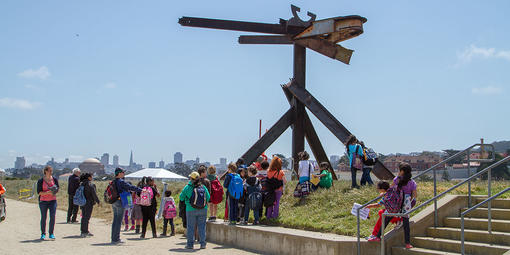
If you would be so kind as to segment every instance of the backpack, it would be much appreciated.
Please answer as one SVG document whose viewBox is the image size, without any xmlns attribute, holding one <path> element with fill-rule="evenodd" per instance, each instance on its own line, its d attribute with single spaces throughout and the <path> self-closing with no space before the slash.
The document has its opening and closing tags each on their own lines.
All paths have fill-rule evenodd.
<svg viewBox="0 0 510 255">
<path fill-rule="evenodd" d="M 207 203 L 206 198 L 206 188 L 201 184 L 197 184 L 199 185 L 193 187 L 192 194 L 190 198 L 190 204 L 193 208 L 198 209 L 204 209 Z"/>
<path fill-rule="evenodd" d="M 404 195 L 402 189 L 398 188 L 398 186 L 396 185 L 389 188 L 384 196 L 384 201 L 383 203 L 387 212 L 390 213 L 398 213 L 401 211 L 403 202 Z"/>
<path fill-rule="evenodd" d="M 223 188 L 221 184 L 217 178 L 211 182 L 211 202 L 214 204 L 218 204 L 222 202 L 223 198 Z"/>
<path fill-rule="evenodd" d="M 270 191 L 266 191 L 262 193 L 263 197 L 263 203 L 264 207 L 269 207 L 273 206 L 276 200 L 276 196 L 274 190 Z"/>
<path fill-rule="evenodd" d="M 246 184 L 246 193 L 250 195 L 246 198 L 246 205 L 248 209 L 250 209 L 254 210 L 259 209 L 262 205 L 263 197 L 260 188 L 260 182 L 261 181 L 257 180 L 254 185 L 252 185 Z"/>
<path fill-rule="evenodd" d="M 151 201 L 153 197 L 153 191 L 151 187 L 147 186 L 143 188 L 140 194 L 140 205 L 143 206 L 150 206 L 152 201 Z"/>
<path fill-rule="evenodd" d="M 84 186 L 82 185 L 80 185 L 76 191 L 76 192 L 73 198 L 73 203 L 74 205 L 83 206 L 86 204 L 86 199 L 84 195 Z"/>
<path fill-rule="evenodd" d="M 363 164 L 367 166 L 374 166 L 377 160 L 377 155 L 372 148 L 364 148 L 363 151 L 363 156 L 362 158 Z"/>
<path fill-rule="evenodd" d="M 164 209 L 164 218 L 167 219 L 171 219 L 176 217 L 177 216 L 177 212 L 175 204 L 173 200 L 169 200 L 165 202 Z"/>
<path fill-rule="evenodd" d="M 115 185 L 115 181 L 111 181 L 107 187 L 104 193 L 104 201 L 107 203 L 112 204 L 118 200 L 119 199 L 119 195 Z"/>
<path fill-rule="evenodd" d="M 235 199 L 240 199 L 243 194 L 243 188 L 244 190 L 243 183 L 243 179 L 237 174 L 231 174 L 232 177 L 229 184 L 228 189 L 230 196 L 234 198 Z"/>
<path fill-rule="evenodd" d="M 266 178 L 265 185 L 266 186 L 265 189 L 269 191 L 271 190 L 273 191 L 283 186 L 283 180 L 279 180 L 278 178 L 280 171 L 279 170 L 275 177 L 275 175 L 274 175 L 270 178 Z"/>
</svg>

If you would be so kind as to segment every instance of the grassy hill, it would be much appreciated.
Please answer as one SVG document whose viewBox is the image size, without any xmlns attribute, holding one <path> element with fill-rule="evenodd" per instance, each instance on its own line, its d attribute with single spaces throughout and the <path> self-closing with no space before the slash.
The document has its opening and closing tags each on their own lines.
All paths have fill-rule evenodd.
<svg viewBox="0 0 510 255">
<path fill-rule="evenodd" d="M 280 215 L 278 219 L 269 221 L 263 220 L 264 224 L 277 225 L 292 228 L 354 236 L 356 235 L 356 217 L 350 214 L 353 202 L 363 204 L 378 195 L 374 187 L 367 187 L 351 190 L 349 181 L 337 181 L 330 190 L 318 190 L 301 202 L 292 195 L 296 182 L 289 182 L 285 189 L 281 202 Z M 34 181 L 2 181 L 8 190 L 7 197 L 17 199 L 17 189 L 32 187 Z M 418 182 L 418 205 L 433 196 L 433 182 Z M 111 205 L 103 203 L 101 207 L 95 207 L 92 216 L 109 220 L 112 218 Z M 377 208 L 372 213 L 376 216 L 362 222 L 361 227 L 362 236 L 369 236 L 377 218 Z M 62 182 L 62 188 L 57 197 L 59 209 L 67 210 L 67 183 Z M 487 181 L 477 181 L 472 184 L 472 194 L 477 195 L 487 194 Z M 510 181 L 497 181 L 492 183 L 493 194 L 497 193 L 510 185 Z M 169 183 L 174 197 L 178 202 L 178 195 L 185 183 Z M 443 192 L 457 182 L 438 182 L 438 193 Z M 95 182 L 98 189 L 100 200 L 108 182 Z M 467 184 L 460 187 L 452 194 L 467 194 Z M 181 220 L 177 217 L 176 222 L 177 231 L 182 233 L 183 229 Z M 219 219 L 224 216 L 224 202 L 219 207 Z M 510 193 L 506 193 L 502 198 L 510 198 Z M 161 220 L 157 223 L 161 232 Z M 28 201 L 36 203 L 38 198 Z M 158 189 L 162 189 L 162 184 L 158 184 Z M 11 215 L 8 217 L 17 217 Z"/>
</svg>

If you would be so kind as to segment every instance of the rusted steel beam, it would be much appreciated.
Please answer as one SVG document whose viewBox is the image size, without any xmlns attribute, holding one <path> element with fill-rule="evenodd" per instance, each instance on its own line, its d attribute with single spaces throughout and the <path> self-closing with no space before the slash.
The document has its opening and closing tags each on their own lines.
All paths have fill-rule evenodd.
<svg viewBox="0 0 510 255">
<path fill-rule="evenodd" d="M 236 21 L 228 20 L 212 19 L 192 17 L 183 17 L 179 19 L 178 23 L 184 26 L 207 28 L 216 29 L 239 31 L 248 32 L 253 32 L 275 34 L 288 34 L 293 35 L 298 33 L 304 30 L 304 27 L 287 26 L 282 24 L 276 24 L 264 23 L 252 22 Z"/>
<path fill-rule="evenodd" d="M 367 20 L 363 17 L 354 15 L 352 16 L 338 17 L 315 21 L 308 27 L 302 32 L 295 36 L 294 39 L 299 39 L 311 37 L 320 37 L 334 43 L 336 43 L 353 38 L 363 33 L 363 25 Z"/>
<path fill-rule="evenodd" d="M 293 44 L 293 40 L 288 36 L 278 36 L 280 35 L 274 36 L 273 35 L 267 36 L 246 35 L 243 35 L 239 37 L 238 42 L 241 44 Z"/>
<path fill-rule="evenodd" d="M 320 163 L 321 162 L 327 162 L 330 166 L 330 171 L 332 174 L 334 180 L 337 180 L 337 177 L 324 149 L 316 132 L 310 119 L 308 115 L 305 110 L 304 117 L 304 122 L 305 136 L 308 143 L 316 160 Z M 289 90 L 285 86 L 281 86 L 288 100 L 289 104 L 291 104 L 293 96 Z"/>
<path fill-rule="evenodd" d="M 299 160 L 298 153 L 304 151 L 305 142 L 304 121 L 303 117 L 305 112 L 305 107 L 302 102 L 293 97 L 292 104 L 294 111 L 294 120 L 292 132 L 292 156 L 294 160 L 294 164 L 293 169 L 298 176 Z M 296 81 L 296 85 L 305 90 L 306 60 L 306 48 L 302 46 L 294 44 L 294 48 L 293 75 L 293 80 Z"/>
<path fill-rule="evenodd" d="M 317 38 L 303 38 L 305 39 L 300 39 L 293 41 L 297 44 L 305 47 L 315 51 L 321 54 L 340 61 L 346 64 L 349 64 L 351 56 L 352 56 L 353 50 L 347 49 L 341 46 L 323 39 Z"/>
</svg>

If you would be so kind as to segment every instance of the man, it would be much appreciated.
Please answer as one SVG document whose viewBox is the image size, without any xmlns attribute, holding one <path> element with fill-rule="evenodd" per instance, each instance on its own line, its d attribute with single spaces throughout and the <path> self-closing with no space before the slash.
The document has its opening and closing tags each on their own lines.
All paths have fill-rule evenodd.
<svg viewBox="0 0 510 255">
<path fill-rule="evenodd" d="M 78 205 L 74 205 L 73 200 L 75 194 L 80 184 L 80 176 L 81 172 L 79 168 L 74 168 L 72 171 L 72 175 L 69 176 L 68 181 L 68 206 L 67 219 L 67 223 L 75 223 L 78 221 L 76 220 L 79 207 Z"/>
<path fill-rule="evenodd" d="M 113 216 L 111 239 L 112 243 L 115 244 L 124 243 L 124 241 L 120 239 L 121 224 L 124 212 L 121 201 L 119 196 L 117 201 L 112 204 Z M 123 192 L 128 191 L 128 192 L 132 191 L 140 194 L 141 189 L 128 183 L 124 181 L 125 170 L 121 168 L 115 168 L 115 179 L 113 182 L 115 186 L 116 190 L 119 195 Z"/>
</svg>

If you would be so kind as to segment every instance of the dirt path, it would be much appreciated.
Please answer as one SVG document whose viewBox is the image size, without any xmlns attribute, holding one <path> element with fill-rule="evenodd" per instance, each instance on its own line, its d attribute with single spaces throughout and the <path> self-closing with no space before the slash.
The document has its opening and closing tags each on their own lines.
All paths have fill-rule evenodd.
<svg viewBox="0 0 510 255">
<path fill-rule="evenodd" d="M 126 232 L 121 232 L 121 238 L 127 242 L 121 245 L 110 245 L 111 227 L 111 223 L 100 219 L 92 218 L 90 222 L 89 231 L 95 235 L 89 238 L 80 238 L 80 224 L 65 224 L 66 218 L 66 212 L 57 209 L 55 231 L 56 241 L 41 241 L 38 239 L 40 235 L 40 213 L 38 205 L 31 203 L 22 202 L 13 200 L 7 200 L 7 217 L 5 221 L 0 224 L 0 254 L 71 254 L 75 255 L 82 254 L 91 254 L 95 255 L 104 254 L 179 254 L 187 253 L 202 254 L 255 254 L 250 252 L 229 247 L 208 243 L 206 250 L 198 250 L 199 244 L 195 244 L 195 250 L 187 250 L 183 248 L 187 240 L 179 234 L 173 237 L 140 240 L 138 235 L 134 231 Z"/>
</svg>

